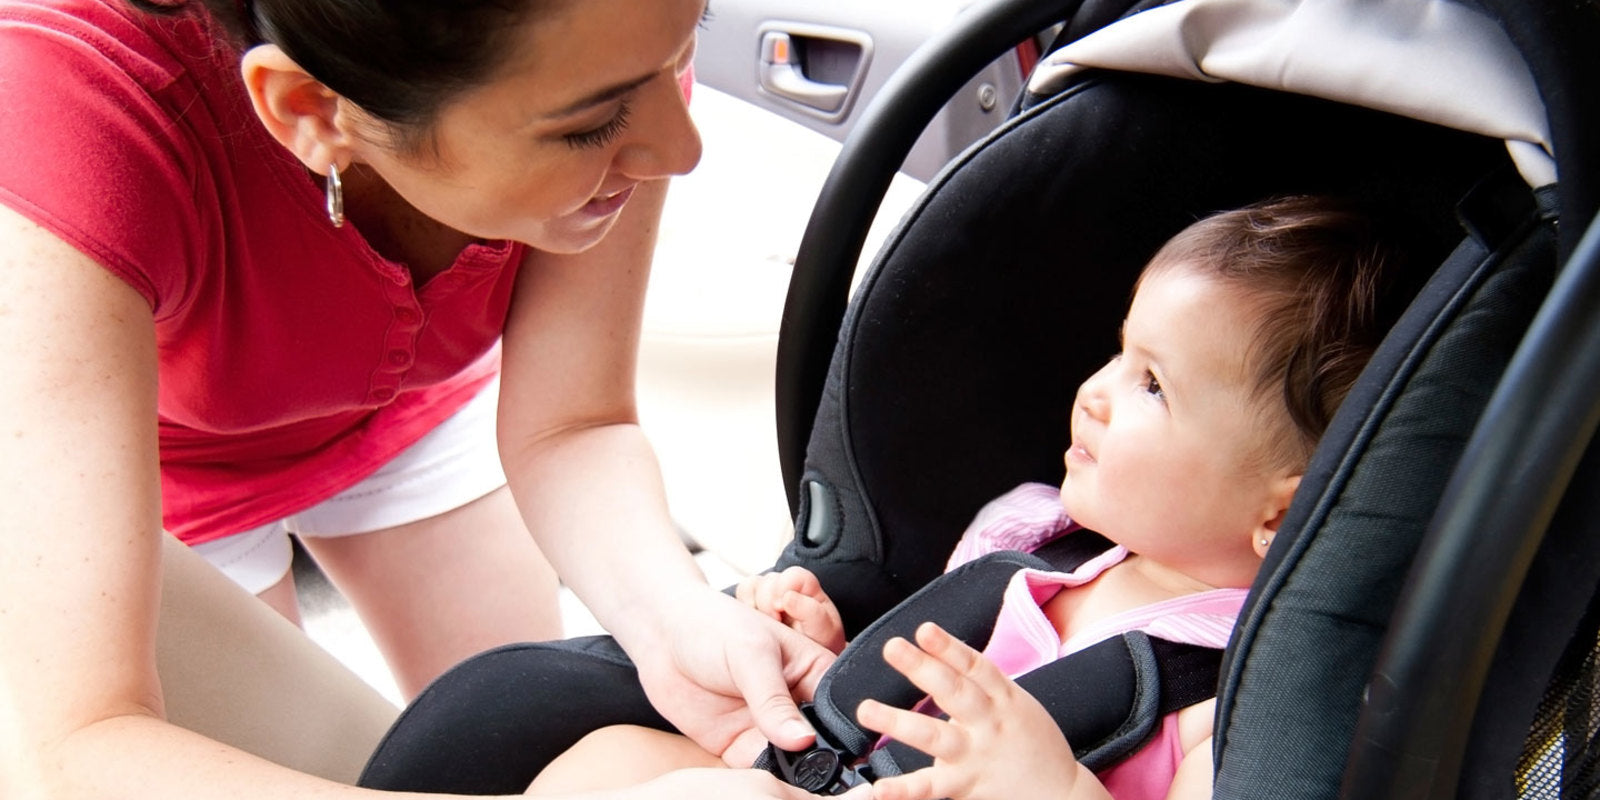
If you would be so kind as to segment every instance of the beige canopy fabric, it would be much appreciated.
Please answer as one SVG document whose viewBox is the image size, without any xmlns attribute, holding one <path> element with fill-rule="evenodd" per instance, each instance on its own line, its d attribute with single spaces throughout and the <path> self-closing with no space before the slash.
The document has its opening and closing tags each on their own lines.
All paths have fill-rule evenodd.
<svg viewBox="0 0 1600 800">
<path fill-rule="evenodd" d="M 1527 65 L 1501 28 L 1486 15 L 1450 0 L 1179 0 L 1129 17 L 1059 49 L 1044 60 L 1030 82 L 1029 91 L 1047 95 L 1082 68 L 1096 67 L 1218 82 L 1227 81 L 1309 95 L 1388 112 L 1505 140 L 1517 167 L 1531 186 L 1543 186 L 1557 180 L 1545 110 Z"/>
</svg>

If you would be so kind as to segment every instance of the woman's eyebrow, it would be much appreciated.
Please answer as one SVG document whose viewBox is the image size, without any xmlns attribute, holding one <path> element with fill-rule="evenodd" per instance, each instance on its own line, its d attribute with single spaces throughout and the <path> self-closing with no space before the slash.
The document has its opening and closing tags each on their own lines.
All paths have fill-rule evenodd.
<svg viewBox="0 0 1600 800">
<path fill-rule="evenodd" d="M 543 119 L 557 119 L 571 116 L 615 99 L 632 91 L 655 77 L 655 72 L 619 83 L 602 89 L 554 111 L 541 115 Z"/>
<path fill-rule="evenodd" d="M 557 119 L 573 115 L 615 99 L 630 92 L 649 81 L 656 75 L 652 72 L 599 90 L 557 110 L 541 115 L 543 119 Z M 705 19 L 710 13 L 709 0 L 702 7 L 701 19 Z"/>
</svg>

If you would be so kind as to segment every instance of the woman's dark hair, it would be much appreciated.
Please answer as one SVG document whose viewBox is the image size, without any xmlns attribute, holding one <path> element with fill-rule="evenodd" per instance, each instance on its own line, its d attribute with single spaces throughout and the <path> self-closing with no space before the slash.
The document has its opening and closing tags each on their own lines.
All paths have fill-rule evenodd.
<svg viewBox="0 0 1600 800">
<path fill-rule="evenodd" d="M 127 0 L 138 9 L 163 14 L 181 13 L 198 3 L 244 47 L 273 43 L 319 81 L 389 127 L 394 143 L 402 149 L 417 151 L 429 141 L 429 131 L 439 109 L 459 92 L 482 83 L 508 59 L 517 28 L 553 3 L 543 0 L 209 0 Z"/>
<path fill-rule="evenodd" d="M 1340 199 L 1312 196 L 1296 196 L 1267 201 L 1202 219 L 1167 242 L 1151 261 L 1145 273 L 1179 267 L 1219 279 L 1255 304 L 1260 316 L 1248 357 L 1255 374 L 1257 395 L 1265 399 L 1277 395 L 1287 409 L 1299 437 L 1286 455 L 1303 465 L 1375 349 L 1414 296 L 1424 276 L 1411 273 L 1404 238 L 1377 214 Z"/>
</svg>

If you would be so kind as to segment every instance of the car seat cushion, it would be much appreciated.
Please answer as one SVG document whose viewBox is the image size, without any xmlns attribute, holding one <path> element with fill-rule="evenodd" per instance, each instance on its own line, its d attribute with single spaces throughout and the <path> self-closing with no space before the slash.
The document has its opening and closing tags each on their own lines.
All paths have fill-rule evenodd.
<svg viewBox="0 0 1600 800">
<path fill-rule="evenodd" d="M 1553 277 L 1554 228 L 1526 198 L 1524 221 L 1510 245 L 1493 251 L 1469 237 L 1447 261 L 1383 344 L 1343 405 L 1318 450 L 1236 630 L 1219 697 L 1216 791 L 1227 797 L 1328 796 L 1338 786 L 1367 681 L 1388 620 L 1413 557 L 1473 426 Z"/>
</svg>

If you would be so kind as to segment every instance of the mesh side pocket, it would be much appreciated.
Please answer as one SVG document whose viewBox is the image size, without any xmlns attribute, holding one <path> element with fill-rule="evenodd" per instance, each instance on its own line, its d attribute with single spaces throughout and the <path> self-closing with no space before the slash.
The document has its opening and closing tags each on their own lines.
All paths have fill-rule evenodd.
<svg viewBox="0 0 1600 800">
<path fill-rule="evenodd" d="M 1600 621 L 1592 604 L 1589 613 L 1567 650 L 1534 718 L 1515 776 L 1517 797 L 1526 800 L 1564 800 L 1568 798 L 1593 798 L 1600 795 L 1600 689 Z"/>
</svg>

